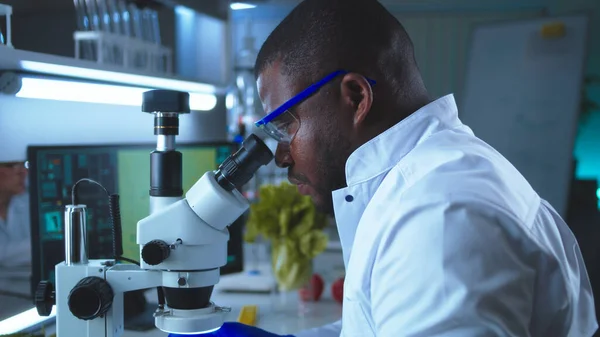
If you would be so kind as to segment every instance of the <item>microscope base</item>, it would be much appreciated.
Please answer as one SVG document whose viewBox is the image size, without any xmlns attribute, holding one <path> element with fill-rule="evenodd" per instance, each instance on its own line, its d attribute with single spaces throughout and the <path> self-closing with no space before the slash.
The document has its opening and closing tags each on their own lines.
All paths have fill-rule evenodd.
<svg viewBox="0 0 600 337">
<path fill-rule="evenodd" d="M 166 308 L 162 311 L 155 312 L 155 323 L 156 327 L 165 332 L 172 333 L 200 334 L 218 330 L 220 326 L 224 323 L 226 314 L 232 309 L 215 306 L 212 302 L 209 306 L 205 308 L 193 310 L 181 310 Z"/>
<path fill-rule="evenodd" d="M 61 337 L 121 337 L 124 331 L 124 292 L 159 287 L 177 288 L 181 289 L 211 287 L 219 281 L 219 269 L 190 272 L 174 272 L 142 269 L 138 266 L 127 264 L 114 264 L 114 260 L 89 260 L 88 264 L 75 264 L 67 265 L 63 263 L 56 265 L 57 335 Z M 191 310 L 178 310 L 167 306 L 154 312 L 154 325 L 165 332 L 188 333 L 195 333 L 213 330 L 223 324 L 226 314 L 232 309 L 218 306 L 211 302 L 206 308 Z"/>
</svg>

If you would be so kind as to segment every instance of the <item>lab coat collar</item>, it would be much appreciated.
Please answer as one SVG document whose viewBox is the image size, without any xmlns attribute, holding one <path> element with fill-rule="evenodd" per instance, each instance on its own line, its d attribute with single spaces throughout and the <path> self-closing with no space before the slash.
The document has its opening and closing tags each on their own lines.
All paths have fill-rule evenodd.
<svg viewBox="0 0 600 337">
<path fill-rule="evenodd" d="M 452 128 L 462 125 L 459 119 L 456 105 L 453 95 L 447 95 L 423 107 L 392 127 L 363 145 L 351 154 L 346 164 L 346 171 L 347 187 L 332 192 L 335 215 L 345 265 L 348 266 L 356 231 L 364 211 L 390 169 L 399 163 L 403 157 L 413 149 L 416 145 L 435 133 L 445 129 Z"/>
<path fill-rule="evenodd" d="M 434 101 L 421 108 L 400 122 L 364 144 L 351 154 L 346 164 L 346 173 L 347 185 L 351 186 L 361 182 L 369 180 L 388 171 L 419 143 L 438 131 L 460 125 L 456 103 L 453 95 L 449 94 Z"/>
</svg>

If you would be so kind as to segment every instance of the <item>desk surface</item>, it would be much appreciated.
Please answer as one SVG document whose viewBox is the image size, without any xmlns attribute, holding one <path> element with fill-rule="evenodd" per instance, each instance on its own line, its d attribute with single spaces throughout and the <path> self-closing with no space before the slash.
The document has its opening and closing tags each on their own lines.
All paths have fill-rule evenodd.
<svg viewBox="0 0 600 337">
<path fill-rule="evenodd" d="M 320 326 L 338 320 L 341 316 L 341 305 L 333 301 L 327 290 L 320 301 L 305 303 L 299 300 L 297 292 L 292 292 L 284 294 L 257 294 L 227 293 L 219 291 L 218 284 L 212 297 L 216 305 L 231 307 L 232 311 L 227 316 L 226 321 L 236 321 L 242 307 L 246 305 L 258 305 L 258 311 L 257 326 L 268 331 L 278 334 L 292 334 L 304 329 Z M 13 310 L 22 311 L 33 307 L 31 300 L 12 296 L 0 296 L 0 302 L 4 307 L 7 303 Z M 164 337 L 168 335 L 157 329 L 147 331 L 134 331 L 126 330 L 123 337 Z M 29 288 L 29 280 L 14 281 L 10 282 L 12 289 L 18 288 L 24 290 Z M 149 306 L 155 304 L 155 291 L 148 291 Z M 54 326 L 46 326 L 46 332 L 50 334 L 54 333 Z"/>
<path fill-rule="evenodd" d="M 227 316 L 226 321 L 237 321 L 240 310 L 245 305 L 258 305 L 258 313 L 257 326 L 268 331 L 278 334 L 292 334 L 304 329 L 321 326 L 338 320 L 341 316 L 341 305 L 335 302 L 328 296 L 317 302 L 304 303 L 298 299 L 297 293 L 279 294 L 234 294 L 215 292 L 212 298 L 216 305 L 231 307 L 232 311 Z M 156 329 L 148 332 L 126 331 L 123 337 L 163 337 L 167 335 L 163 332 Z"/>
</svg>

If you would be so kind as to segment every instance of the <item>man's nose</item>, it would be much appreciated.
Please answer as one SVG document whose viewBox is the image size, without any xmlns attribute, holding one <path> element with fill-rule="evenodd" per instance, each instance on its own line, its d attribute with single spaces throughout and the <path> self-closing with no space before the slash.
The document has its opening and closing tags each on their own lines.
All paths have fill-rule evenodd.
<svg viewBox="0 0 600 337">
<path fill-rule="evenodd" d="M 282 168 L 286 168 L 293 165 L 293 161 L 291 157 L 289 149 L 289 145 L 281 144 L 281 143 L 277 145 L 277 146 L 275 154 L 275 162 L 278 167 Z"/>
</svg>

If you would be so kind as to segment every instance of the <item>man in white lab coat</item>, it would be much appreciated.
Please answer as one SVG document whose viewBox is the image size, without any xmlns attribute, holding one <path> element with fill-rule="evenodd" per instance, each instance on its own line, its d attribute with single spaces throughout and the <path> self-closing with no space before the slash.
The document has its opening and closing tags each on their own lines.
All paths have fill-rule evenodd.
<svg viewBox="0 0 600 337">
<path fill-rule="evenodd" d="M 262 47 L 256 62 L 257 85 L 267 115 L 256 124 L 279 142 L 276 154 L 277 165 L 288 169 L 290 179 L 322 209 L 335 215 L 341 241 L 346 270 L 342 319 L 325 327 L 299 332 L 295 336 L 461 337 L 488 336 L 516 337 L 591 336 L 597 329 L 592 291 L 577 242 L 568 227 L 552 207 L 535 192 L 524 177 L 500 154 L 476 136 L 458 117 L 458 110 L 452 95 L 430 100 L 415 60 L 412 42 L 400 23 L 375 0 L 306 0 L 295 8 L 270 35 Z M 235 323 L 226 323 L 214 336 L 275 336 L 269 332 Z"/>
<path fill-rule="evenodd" d="M 15 162 L 0 162 L 0 268 L 29 265 L 31 261 L 30 225 L 29 206 L 29 196 L 26 190 L 26 183 L 27 171 L 22 161 Z"/>
</svg>

